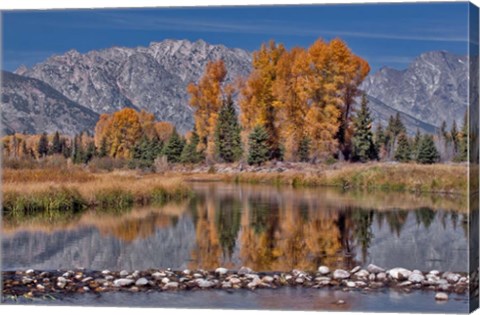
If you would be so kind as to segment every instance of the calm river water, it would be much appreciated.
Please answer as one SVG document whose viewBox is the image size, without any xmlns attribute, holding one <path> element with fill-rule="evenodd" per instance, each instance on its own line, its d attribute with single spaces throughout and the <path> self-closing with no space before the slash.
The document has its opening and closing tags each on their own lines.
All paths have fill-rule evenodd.
<svg viewBox="0 0 480 315">
<path fill-rule="evenodd" d="M 257 271 L 289 271 L 295 268 L 312 271 L 323 265 L 346 268 L 372 263 L 386 268 L 401 267 L 412 269 L 466 272 L 468 259 L 467 218 L 465 201 L 459 198 L 392 193 L 343 192 L 335 189 L 297 189 L 286 187 L 216 183 L 192 183 L 196 196 L 187 202 L 171 204 L 158 208 L 145 208 L 115 213 L 100 214 L 93 211 L 57 222 L 39 222 L 34 220 L 15 225 L 5 221 L 2 239 L 2 270 L 28 269 L 69 269 L 81 267 L 100 270 L 142 270 L 151 268 L 194 269 L 212 269 L 222 266 L 232 269 L 247 266 Z M 355 310 L 377 309 L 369 301 L 377 295 L 360 299 L 363 294 L 355 293 Z M 191 299 L 198 299 L 199 308 L 204 298 L 194 292 L 182 294 L 187 306 L 195 306 Z M 260 305 L 261 300 L 250 299 L 246 308 L 275 308 L 274 305 Z M 385 301 L 394 301 L 380 306 L 378 310 L 390 307 L 396 300 L 388 293 L 377 293 Z M 436 305 L 431 293 L 410 294 L 410 299 L 422 301 L 422 294 L 431 295 L 427 299 L 430 306 Z M 459 304 L 466 308 L 466 299 L 448 301 L 450 307 Z M 275 291 L 277 295 L 298 295 L 298 291 Z M 236 294 L 226 296 L 240 302 L 246 298 Z M 212 297 L 221 293 L 203 293 Z M 110 295 L 112 301 L 115 305 L 115 295 Z M 88 297 L 82 297 L 84 303 L 88 303 Z"/>
</svg>

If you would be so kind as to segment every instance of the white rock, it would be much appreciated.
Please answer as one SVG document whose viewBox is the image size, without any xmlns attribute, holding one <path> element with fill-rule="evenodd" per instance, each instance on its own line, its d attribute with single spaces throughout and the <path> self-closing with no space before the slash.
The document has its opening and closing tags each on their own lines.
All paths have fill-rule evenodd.
<svg viewBox="0 0 480 315">
<path fill-rule="evenodd" d="M 409 281 L 413 283 L 420 283 L 424 281 L 425 279 L 425 277 L 421 274 L 416 273 L 412 273 L 408 278 L 408 282 Z"/>
<path fill-rule="evenodd" d="M 231 281 L 229 282 L 233 284 L 237 284 L 241 283 L 241 280 L 237 278 L 232 278 L 228 281 Z"/>
<path fill-rule="evenodd" d="M 131 285 L 134 283 L 134 280 L 130 279 L 121 278 L 123 279 L 118 279 L 114 281 L 114 285 L 117 287 L 123 287 Z"/>
<path fill-rule="evenodd" d="M 238 274 L 241 275 L 252 273 L 253 271 L 252 269 L 244 266 L 243 266 L 238 270 Z"/>
<path fill-rule="evenodd" d="M 272 283 L 274 280 L 274 278 L 270 276 L 264 276 L 262 279 L 263 282 L 268 283 Z"/>
<path fill-rule="evenodd" d="M 382 268 L 373 264 L 369 264 L 367 267 L 367 270 L 371 273 L 377 274 L 378 273 L 385 272 L 385 269 Z"/>
<path fill-rule="evenodd" d="M 404 287 L 412 285 L 412 282 L 410 281 L 404 281 L 399 284 L 397 285 L 400 287 Z"/>
<path fill-rule="evenodd" d="M 35 274 L 34 273 L 34 270 L 33 269 L 29 269 L 25 271 L 25 274 L 30 276 L 31 275 Z"/>
<path fill-rule="evenodd" d="M 404 268 L 394 268 L 388 271 L 388 272 L 391 277 L 397 280 L 404 280 L 409 278 L 409 277 L 412 273 L 411 271 Z"/>
<path fill-rule="evenodd" d="M 295 282 L 299 284 L 303 284 L 305 282 L 304 278 L 303 278 L 299 277 L 301 278 L 296 278 Z"/>
<path fill-rule="evenodd" d="M 144 286 L 148 284 L 149 283 L 147 279 L 145 278 L 139 278 L 135 283 L 136 286 Z"/>
<path fill-rule="evenodd" d="M 346 283 L 347 287 L 351 288 L 355 288 L 356 287 L 356 283 L 352 281 L 349 281 Z"/>
<path fill-rule="evenodd" d="M 350 273 L 347 271 L 340 269 L 338 269 L 334 271 L 333 276 L 334 279 L 346 279 L 350 277 Z"/>
<path fill-rule="evenodd" d="M 164 278 L 160 281 L 164 284 L 166 284 L 170 282 L 169 278 L 166 277 Z"/>
<path fill-rule="evenodd" d="M 203 278 L 203 275 L 199 273 L 194 273 L 193 276 L 195 278 Z"/>
<path fill-rule="evenodd" d="M 25 284 L 23 285 L 33 283 L 33 279 L 32 279 L 28 277 L 23 277 L 22 279 L 22 283 Z"/>
<path fill-rule="evenodd" d="M 196 282 L 198 286 L 198 287 L 203 288 L 209 288 L 215 285 L 214 282 L 208 280 L 202 279 L 198 279 Z"/>
<path fill-rule="evenodd" d="M 110 274 L 112 272 L 109 270 L 103 270 L 102 273 L 104 275 Z"/>
<path fill-rule="evenodd" d="M 45 288 L 43 285 L 39 284 L 37 284 L 36 288 L 41 291 L 43 291 Z"/>
<path fill-rule="evenodd" d="M 184 269 L 186 270 L 183 270 L 183 274 L 186 275 L 190 275 L 191 273 L 192 272 L 188 269 Z"/>
<path fill-rule="evenodd" d="M 224 275 L 227 274 L 228 270 L 228 269 L 221 267 L 220 267 L 216 269 L 215 272 L 216 273 L 220 275 Z"/>
<path fill-rule="evenodd" d="M 121 270 L 123 271 L 120 271 L 119 275 L 121 276 L 119 277 L 125 277 L 129 275 L 129 272 L 125 270 Z"/>
<path fill-rule="evenodd" d="M 318 268 L 318 272 L 323 275 L 325 275 L 329 273 L 330 271 L 330 269 L 326 266 L 321 266 Z"/>
<path fill-rule="evenodd" d="M 170 282 L 166 284 L 165 283 L 164 289 L 177 289 L 179 285 L 178 282 Z"/>
<path fill-rule="evenodd" d="M 369 276 L 369 272 L 367 270 L 363 269 L 355 273 L 355 276 L 359 278 L 367 278 Z"/>
<path fill-rule="evenodd" d="M 444 273 L 443 276 L 449 283 L 457 283 L 460 279 L 460 275 L 458 274 L 447 272 L 449 273 Z"/>
<path fill-rule="evenodd" d="M 222 281 L 222 288 L 227 289 L 232 287 L 232 283 L 228 281 L 224 281 L 223 283 Z"/>
<path fill-rule="evenodd" d="M 355 274 L 357 272 L 361 269 L 361 266 L 357 266 L 353 268 L 350 272 L 351 274 Z"/>
<path fill-rule="evenodd" d="M 437 270 L 432 270 L 428 273 L 435 276 L 437 276 L 441 273 Z"/>
<path fill-rule="evenodd" d="M 377 274 L 376 277 L 378 281 L 384 281 L 387 277 L 386 273 L 382 272 L 381 272 Z"/>
<path fill-rule="evenodd" d="M 447 294 L 443 292 L 438 292 L 437 294 L 436 292 L 435 299 L 441 301 L 445 301 L 449 299 L 447 298 L 449 298 Z"/>
</svg>

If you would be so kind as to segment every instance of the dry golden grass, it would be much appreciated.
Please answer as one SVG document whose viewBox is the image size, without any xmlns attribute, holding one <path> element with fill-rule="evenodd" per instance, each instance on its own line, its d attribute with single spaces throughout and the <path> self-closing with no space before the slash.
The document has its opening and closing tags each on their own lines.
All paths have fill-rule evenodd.
<svg viewBox="0 0 480 315">
<path fill-rule="evenodd" d="M 425 192 L 436 193 L 466 194 L 468 167 L 463 164 L 436 164 L 432 165 L 376 163 L 358 164 L 343 163 L 327 167 L 320 167 L 316 170 L 310 170 L 305 172 L 299 171 L 272 172 L 268 173 L 259 172 L 255 173 L 250 172 L 229 174 L 196 174 L 187 177 L 191 180 L 199 181 L 212 180 L 221 180 L 233 182 L 283 184 L 297 187 L 320 186 L 332 186 L 350 189 L 360 189 L 394 191 Z"/>
<path fill-rule="evenodd" d="M 18 215 L 33 214 L 39 212 L 46 212 L 51 216 L 59 212 L 77 212 L 89 207 L 112 208 L 126 208 L 136 205 L 147 205 L 153 203 L 161 203 L 172 200 L 180 200 L 189 196 L 191 191 L 180 177 L 166 177 L 155 175 L 141 175 L 133 171 L 116 171 L 109 173 L 98 173 L 94 174 L 83 171 L 68 172 L 61 170 L 49 170 L 45 169 L 31 170 L 7 170 L 3 171 L 6 176 L 2 186 L 4 213 Z"/>
</svg>

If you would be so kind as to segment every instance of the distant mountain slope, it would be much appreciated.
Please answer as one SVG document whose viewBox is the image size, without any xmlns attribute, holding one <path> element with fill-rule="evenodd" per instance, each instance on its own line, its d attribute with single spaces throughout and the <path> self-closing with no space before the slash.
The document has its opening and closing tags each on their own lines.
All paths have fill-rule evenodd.
<svg viewBox="0 0 480 315">
<path fill-rule="evenodd" d="M 408 114 L 398 111 L 392 108 L 384 103 L 373 97 L 367 94 L 367 98 L 369 102 L 369 106 L 371 109 L 372 117 L 374 120 L 374 124 L 375 128 L 380 122 L 384 128 L 387 126 L 390 116 L 395 116 L 399 112 L 401 117 L 402 121 L 406 127 L 408 133 L 412 135 L 416 133 L 417 129 L 424 133 L 436 133 L 437 127 L 433 125 L 424 122 Z"/>
<path fill-rule="evenodd" d="M 394 109 L 402 112 L 430 125 L 439 126 L 445 120 L 450 127 L 455 119 L 461 125 L 463 116 L 467 108 L 468 102 L 468 58 L 442 51 L 426 52 L 416 58 L 407 69 L 401 71 L 388 68 L 383 68 L 374 74 L 369 75 L 362 85 L 367 94 Z"/>
<path fill-rule="evenodd" d="M 14 132 L 27 133 L 40 133 L 45 131 L 51 133 L 58 130 L 65 134 L 74 134 L 80 132 L 85 129 L 92 130 L 98 119 L 98 114 L 70 100 L 47 84 L 39 80 L 20 76 L 6 71 L 2 71 L 1 120 L 2 120 L 3 134 L 10 134 Z"/>
<path fill-rule="evenodd" d="M 29 69 L 21 67 L 15 73 L 41 80 L 49 84 L 70 99 L 98 113 L 111 112 L 127 106 L 144 109 L 155 114 L 158 119 L 173 122 L 181 132 L 191 129 L 193 125 L 193 112 L 188 103 L 187 85 L 191 82 L 196 82 L 202 74 L 208 61 L 223 59 L 228 70 L 227 81 L 231 82 L 240 75 L 246 75 L 250 72 L 251 54 L 241 49 L 231 49 L 221 45 L 210 45 L 201 40 L 194 42 L 183 40 L 166 40 L 152 43 L 148 47 L 126 48 L 115 47 L 81 54 L 74 50 L 58 56 L 53 56 Z"/>
</svg>

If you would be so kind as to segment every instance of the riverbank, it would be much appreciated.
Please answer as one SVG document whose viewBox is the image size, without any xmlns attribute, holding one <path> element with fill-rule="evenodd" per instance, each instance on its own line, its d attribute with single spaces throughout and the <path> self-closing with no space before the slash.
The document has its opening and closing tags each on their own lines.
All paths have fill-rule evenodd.
<svg viewBox="0 0 480 315">
<path fill-rule="evenodd" d="M 259 183 L 300 187 L 332 186 L 348 189 L 391 191 L 422 193 L 455 194 L 466 194 L 467 188 L 468 169 L 467 164 L 441 164 L 425 165 L 410 163 L 382 163 L 378 162 L 362 164 L 342 163 L 337 163 L 330 165 L 314 165 L 303 163 L 290 163 L 279 162 L 258 166 L 249 166 L 241 164 L 219 164 L 209 167 L 205 166 L 188 168 L 184 167 L 177 167 L 171 172 L 184 174 L 188 180 L 197 181 L 222 181 L 242 183 Z"/>
<path fill-rule="evenodd" d="M 173 271 L 169 269 L 165 270 L 127 271 L 114 272 L 109 270 L 97 271 L 84 270 L 56 271 L 46 271 L 34 270 L 2 272 L 3 284 L 3 295 L 7 298 L 22 296 L 29 298 L 62 294 L 81 294 L 91 292 L 117 292 L 121 291 L 134 292 L 175 291 L 189 291 L 213 289 L 232 290 L 238 290 L 275 289 L 283 287 L 298 287 L 314 289 L 327 288 L 345 291 L 356 291 L 369 292 L 388 288 L 407 293 L 417 290 L 436 291 L 435 299 L 445 301 L 449 299 L 449 294 L 468 294 L 470 280 L 468 274 L 449 272 L 441 272 L 434 270 L 423 272 L 416 270 L 411 271 L 404 268 L 393 268 L 389 270 L 370 264 L 364 269 L 358 266 L 349 271 L 340 269 L 331 270 L 326 266 L 320 266 L 316 272 L 306 272 L 299 270 L 293 270 L 289 272 L 255 272 L 246 266 L 234 271 L 219 267 L 215 271 L 193 270 Z M 478 278 L 478 272 L 473 277 Z"/>
<path fill-rule="evenodd" d="M 3 194 L 3 213 L 6 218 L 13 218 L 17 219 L 30 216 L 41 215 L 51 218 L 68 213 L 76 213 L 89 208 L 118 211 L 136 206 L 143 206 L 153 204 L 162 204 L 169 201 L 179 201 L 188 198 L 191 194 L 191 190 L 180 177 L 168 177 L 149 175 L 141 175 L 131 171 L 116 171 L 108 173 L 92 173 L 76 168 L 70 169 L 55 169 L 4 169 L 2 190 Z"/>
</svg>

